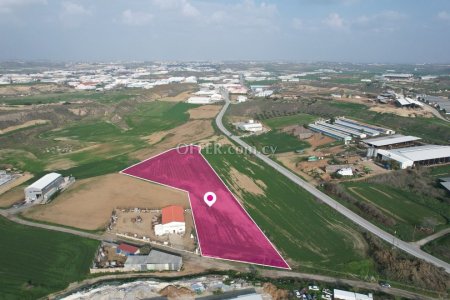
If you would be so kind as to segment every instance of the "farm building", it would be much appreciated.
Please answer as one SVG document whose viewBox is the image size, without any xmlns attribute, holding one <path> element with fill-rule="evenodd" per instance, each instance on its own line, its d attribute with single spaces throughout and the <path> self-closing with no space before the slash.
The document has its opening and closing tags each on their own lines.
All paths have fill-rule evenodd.
<svg viewBox="0 0 450 300">
<path fill-rule="evenodd" d="M 406 136 L 399 134 L 394 135 L 369 139 L 364 140 L 363 143 L 368 146 L 367 157 L 376 157 L 378 149 L 387 149 L 402 148 L 412 146 L 416 144 L 421 138 L 413 136 Z"/>
<path fill-rule="evenodd" d="M 336 300 L 373 300 L 373 296 L 370 292 L 368 295 L 352 292 L 342 290 L 334 289 L 334 297 L 332 297 Z"/>
<path fill-rule="evenodd" d="M 45 203 L 50 199 L 50 197 L 60 190 L 65 182 L 61 174 L 55 173 L 49 173 L 38 180 L 29 186 L 24 190 L 25 194 L 25 198 L 26 202 Z"/>
<path fill-rule="evenodd" d="M 386 161 L 392 160 L 396 161 L 400 164 L 400 168 L 403 169 L 417 165 L 433 165 L 446 163 L 450 163 L 450 146 L 434 145 L 422 145 L 424 146 L 419 146 L 389 150 L 379 149 L 377 152 L 377 158 Z"/>
<path fill-rule="evenodd" d="M 179 206 L 172 205 L 162 209 L 162 220 L 161 224 L 155 225 L 155 235 L 159 236 L 171 233 L 181 234 L 185 234 L 185 226 L 184 211 L 183 207 Z"/>
<path fill-rule="evenodd" d="M 331 137 L 338 140 L 344 141 L 345 144 L 347 144 L 352 140 L 351 136 L 327 127 L 317 124 L 309 124 L 309 128 L 313 131 L 318 132 Z"/>
<path fill-rule="evenodd" d="M 124 267 L 124 271 L 180 271 L 182 264 L 182 257 L 177 255 L 157 250 L 152 249 L 148 255 L 139 255 L 129 256 L 125 262 Z"/>
<path fill-rule="evenodd" d="M 396 99 L 395 99 L 398 106 L 403 107 L 422 107 L 423 105 L 424 104 L 418 101 L 418 100 L 407 97 L 405 97 L 402 95 L 396 94 Z"/>
<path fill-rule="evenodd" d="M 377 136 L 381 134 L 391 135 L 396 133 L 393 130 L 373 125 L 369 125 L 364 123 L 353 120 L 344 117 L 340 117 L 335 120 L 334 124 L 341 125 L 350 128 L 358 130 L 358 131 L 366 133 L 369 136 Z"/>
<path fill-rule="evenodd" d="M 260 122 L 256 122 L 253 120 L 248 120 L 248 122 L 241 122 L 233 124 L 237 127 L 235 128 L 237 128 L 243 131 L 254 132 L 258 132 L 263 130 L 263 127 L 261 123 Z"/>
<path fill-rule="evenodd" d="M 413 74 L 399 74 L 390 73 L 386 74 L 383 74 L 382 76 L 385 80 L 390 81 L 409 81 L 413 80 L 414 77 Z"/>
<path fill-rule="evenodd" d="M 355 129 L 354 129 L 344 126 L 337 124 L 332 124 L 324 121 L 315 122 L 317 123 L 315 124 L 327 127 L 328 127 L 336 131 L 353 136 L 353 137 L 362 139 L 367 137 L 368 136 L 364 133 Z"/>
<path fill-rule="evenodd" d="M 139 254 L 139 248 L 128 244 L 122 243 L 117 247 L 116 251 L 117 253 L 122 254 L 127 256 L 131 255 L 135 255 Z"/>
</svg>

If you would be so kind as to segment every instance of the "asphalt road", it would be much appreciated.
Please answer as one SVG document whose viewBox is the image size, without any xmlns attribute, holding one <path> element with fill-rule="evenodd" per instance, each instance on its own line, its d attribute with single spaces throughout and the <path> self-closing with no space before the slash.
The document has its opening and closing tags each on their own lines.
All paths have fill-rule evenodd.
<svg viewBox="0 0 450 300">
<path fill-rule="evenodd" d="M 448 274 L 450 272 L 450 264 L 443 261 L 423 251 L 419 248 L 415 246 L 403 241 L 388 233 L 371 223 L 333 199 L 289 170 L 262 154 L 225 128 L 222 120 L 224 115 L 230 104 L 229 98 L 225 96 L 225 104 L 217 116 L 215 122 L 221 132 L 225 135 L 260 159 L 296 184 L 310 193 L 315 197 L 331 207 L 352 221 L 368 231 L 396 247 L 416 257 L 424 260 L 436 266 L 444 268 Z"/>
</svg>

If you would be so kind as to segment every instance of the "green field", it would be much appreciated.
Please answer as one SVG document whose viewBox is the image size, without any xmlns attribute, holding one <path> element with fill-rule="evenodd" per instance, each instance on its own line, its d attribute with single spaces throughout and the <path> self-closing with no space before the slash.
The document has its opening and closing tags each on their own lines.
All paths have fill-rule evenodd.
<svg viewBox="0 0 450 300">
<path fill-rule="evenodd" d="M 18 144 L 14 151 L 8 150 L 0 150 L 0 163 L 12 164 L 21 169 L 38 175 L 44 173 L 45 166 L 56 159 L 64 158 L 74 162 L 76 167 L 61 171 L 65 175 L 72 175 L 78 178 L 86 178 L 116 172 L 135 162 L 134 160 L 129 158 L 128 153 L 150 146 L 142 138 L 156 132 L 170 129 L 178 126 L 188 121 L 189 117 L 187 110 L 198 106 L 189 104 L 154 101 L 137 105 L 135 110 L 126 115 L 124 120 L 129 128 L 126 130 L 104 120 L 84 120 L 70 123 L 62 128 L 44 132 L 38 135 L 39 141 L 47 144 L 56 143 L 60 140 L 68 140 L 82 148 L 95 144 L 101 144 L 97 147 L 78 152 L 62 154 L 42 153 L 27 143 Z"/>
<path fill-rule="evenodd" d="M 430 220 L 434 223 L 435 231 L 448 226 L 448 221 L 447 219 L 450 215 L 450 207 L 436 199 L 429 197 L 424 197 L 410 192 L 397 189 L 384 185 L 360 182 L 347 182 L 343 184 L 349 193 L 360 201 L 368 202 L 372 204 L 382 211 L 385 215 L 394 219 L 397 224 L 391 227 L 376 224 L 379 226 L 392 233 L 394 233 L 400 238 L 407 241 L 418 240 L 433 232 L 422 231 L 418 228 L 428 226 Z M 347 202 L 344 203 L 352 209 L 363 214 L 359 209 Z M 374 220 L 370 220 L 376 223 L 378 223 Z"/>
<path fill-rule="evenodd" d="M 0 217 L 0 237 L 1 242 L 0 253 L 0 299 L 35 299 L 65 288 L 69 283 L 84 279 L 89 272 L 89 267 L 92 261 L 99 242 L 78 237 L 73 235 L 50 231 L 19 225 Z"/>
<path fill-rule="evenodd" d="M 75 91 L 60 93 L 50 93 L 35 95 L 20 97 L 5 97 L 0 99 L 0 103 L 11 105 L 23 105 L 44 104 L 48 103 L 71 102 L 83 100 L 90 100 L 102 103 L 115 103 L 134 98 L 142 93 L 138 90 L 129 89 L 125 90 L 120 90 L 104 92 L 86 91 Z"/>
<path fill-rule="evenodd" d="M 444 236 L 430 242 L 423 247 L 423 250 L 449 263 L 450 263 L 450 234 L 448 234 Z"/>
<path fill-rule="evenodd" d="M 431 176 L 438 178 L 441 177 L 449 177 L 450 175 L 450 164 L 448 165 L 439 166 L 433 167 L 431 169 Z"/>
<path fill-rule="evenodd" d="M 317 118 L 317 117 L 307 114 L 300 113 L 300 114 L 293 115 L 289 116 L 272 118 L 270 119 L 264 120 L 264 123 L 273 129 L 279 129 L 287 126 L 294 125 L 300 125 L 300 126 L 314 122 Z"/>
<path fill-rule="evenodd" d="M 275 150 L 275 153 L 281 153 L 293 151 L 303 149 L 310 147 L 310 145 L 308 142 L 300 140 L 296 137 L 292 135 L 285 133 L 277 131 L 270 131 L 270 132 L 258 135 L 254 135 L 247 137 L 243 138 L 247 143 L 255 147 L 260 151 L 266 154 L 272 154 L 270 148 Z"/>
<path fill-rule="evenodd" d="M 262 180 L 266 186 L 264 195 L 256 195 L 242 190 L 244 205 L 252 217 L 282 253 L 282 254 L 300 265 L 296 269 L 323 273 L 338 272 L 355 274 L 363 277 L 374 272 L 372 261 L 365 254 L 365 242 L 361 235 L 349 221 L 335 212 L 328 206 L 317 201 L 309 194 L 284 177 L 251 156 L 224 154 L 209 154 L 204 151 L 204 155 L 221 177 L 229 186 L 233 186 L 233 180 L 230 176 L 230 168 L 232 167 L 255 180 Z"/>
</svg>

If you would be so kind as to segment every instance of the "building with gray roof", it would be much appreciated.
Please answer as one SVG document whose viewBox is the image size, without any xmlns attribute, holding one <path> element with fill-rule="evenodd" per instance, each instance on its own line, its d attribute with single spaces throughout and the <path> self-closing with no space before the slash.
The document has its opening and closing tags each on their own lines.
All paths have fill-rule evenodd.
<svg viewBox="0 0 450 300">
<path fill-rule="evenodd" d="M 127 271 L 180 271 L 182 264 L 182 257 L 178 255 L 173 254 L 158 250 L 152 249 L 148 255 L 140 255 L 128 256 L 127 260 L 125 261 L 124 268 Z"/>
</svg>

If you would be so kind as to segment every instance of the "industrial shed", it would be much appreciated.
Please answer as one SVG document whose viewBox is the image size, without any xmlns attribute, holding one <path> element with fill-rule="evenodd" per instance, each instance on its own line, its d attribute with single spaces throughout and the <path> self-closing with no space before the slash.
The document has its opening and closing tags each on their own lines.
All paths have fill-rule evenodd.
<svg viewBox="0 0 450 300">
<path fill-rule="evenodd" d="M 182 264 L 182 257 L 177 255 L 157 250 L 152 249 L 148 255 L 140 255 L 128 256 L 127 260 L 125 261 L 124 268 L 127 271 L 180 271 Z"/>
<path fill-rule="evenodd" d="M 61 174 L 55 173 L 49 173 L 38 180 L 29 186 L 24 190 L 25 194 L 25 198 L 26 202 L 45 203 L 49 200 L 51 196 L 60 190 L 65 181 Z"/>
<path fill-rule="evenodd" d="M 396 161 L 400 164 L 400 168 L 403 169 L 417 165 L 433 165 L 446 163 L 450 163 L 450 146 L 432 145 L 426 145 L 422 146 L 418 146 L 414 147 L 402 148 L 390 150 L 379 149 L 377 153 L 377 158 L 385 161 L 390 160 Z"/>
<path fill-rule="evenodd" d="M 378 149 L 387 149 L 402 148 L 412 146 L 418 141 L 422 139 L 414 136 L 406 136 L 399 134 L 388 136 L 369 139 L 364 140 L 363 143 L 368 146 L 367 157 L 376 157 Z"/>
</svg>

